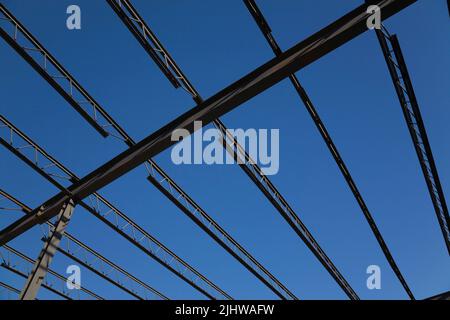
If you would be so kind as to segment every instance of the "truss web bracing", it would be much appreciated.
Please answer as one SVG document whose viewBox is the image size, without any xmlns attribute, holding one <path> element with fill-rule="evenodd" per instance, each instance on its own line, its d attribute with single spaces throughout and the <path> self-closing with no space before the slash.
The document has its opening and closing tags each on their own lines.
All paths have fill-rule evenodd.
<svg viewBox="0 0 450 320">
<path fill-rule="evenodd" d="M 203 99 L 172 58 L 129 0 L 106 0 L 125 25 L 175 88 L 184 88 L 198 105 L 137 144 L 107 112 L 4 6 L 0 4 L 0 21 L 7 22 L 7 28 L 1 23 L 0 35 L 21 56 L 103 137 L 112 136 L 124 142 L 129 149 L 83 178 L 79 178 L 35 143 L 4 117 L 0 117 L 0 143 L 59 189 L 60 193 L 33 210 L 2 190 L 0 195 L 12 203 L 12 207 L 1 207 L 6 210 L 20 210 L 26 213 L 23 217 L 0 232 L 0 243 L 9 253 L 13 249 L 5 244 L 36 224 L 46 223 L 49 229 L 42 241 L 47 242 L 56 231 L 54 222 L 50 222 L 70 200 L 84 209 L 191 286 L 211 299 L 231 299 L 229 295 L 163 245 L 99 194 L 98 190 L 141 164 L 145 165 L 149 181 L 206 233 L 281 299 L 298 299 L 286 287 L 221 227 L 160 168 L 151 158 L 173 144 L 169 134 L 175 129 L 184 128 L 193 133 L 193 121 L 200 120 L 205 126 L 212 121 L 224 138 L 224 148 L 234 156 L 244 160 L 240 166 L 313 253 L 350 299 L 358 299 L 357 295 L 328 257 L 282 195 L 240 145 L 229 134 L 219 117 L 288 76 L 315 123 L 362 210 L 385 256 L 410 298 L 414 297 L 392 256 L 346 166 L 313 105 L 294 73 L 366 31 L 367 5 L 362 5 L 328 26 L 285 52 L 279 48 L 265 19 L 253 0 L 244 1 L 277 57 L 207 100 Z M 55 249 L 137 299 L 168 299 L 165 295 L 136 278 L 63 230 L 63 239 Z M 417 103 L 411 111 L 414 121 L 407 120 L 440 224 L 448 246 L 448 212 Z M 370 2 L 381 7 L 382 18 L 387 19 L 416 1 L 385 0 Z M 102 261 L 98 268 L 76 254 L 81 252 L 95 261 Z M 398 66 L 402 64 L 399 46 L 395 54 Z M 404 91 L 411 97 L 412 85 L 406 83 Z M 1 287 L 12 292 L 18 290 L 2 282 Z M 407 78 L 405 66 L 400 68 L 401 79 Z M 117 275 L 128 280 L 129 286 L 117 279 Z M 106 273 L 102 269 L 105 265 L 112 273 Z M 102 299 L 86 289 L 93 298 Z M 23 277 L 30 278 L 26 272 L 20 271 Z M 53 275 L 48 268 L 46 276 Z M 29 259 L 31 265 L 37 261 Z"/>
</svg>

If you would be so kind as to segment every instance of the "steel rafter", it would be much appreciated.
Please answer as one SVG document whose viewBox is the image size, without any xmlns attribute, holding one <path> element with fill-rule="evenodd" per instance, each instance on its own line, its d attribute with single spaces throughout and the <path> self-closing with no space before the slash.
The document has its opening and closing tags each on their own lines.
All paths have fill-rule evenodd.
<svg viewBox="0 0 450 320">
<path fill-rule="evenodd" d="M 387 29 L 383 26 L 381 30 L 377 30 L 376 33 L 392 79 L 403 113 L 409 131 L 412 139 L 432 202 L 449 255 L 450 253 L 450 217 L 448 209 L 431 148 L 415 92 L 399 42 L 396 35 L 391 35 Z"/>
<path fill-rule="evenodd" d="M 203 209 L 166 174 L 152 159 L 145 163 L 147 171 L 149 175 L 148 180 L 153 184 L 186 215 L 241 264 L 262 282 L 273 292 L 282 299 L 297 299 L 297 297 L 291 292 L 255 258 L 229 234 Z M 135 145 L 135 142 L 119 124 L 96 102 L 96 113 L 109 124 L 103 127 L 108 127 L 116 133 L 114 136 L 125 142 L 128 147 Z M 65 70 L 65 77 L 72 83 L 76 83 L 79 91 L 82 92 L 92 100 L 89 101 L 95 101 L 82 86 Z M 9 11 L 8 16 L 15 22 L 20 23 Z M 55 59 L 51 60 L 62 69 L 62 65 Z M 31 36 L 31 33 L 21 25 L 25 33 Z M 182 79 L 186 84 L 182 86 L 188 86 L 189 84 L 183 75 Z M 41 49 L 50 54 L 41 44 Z M 174 63 L 172 69 L 177 68 Z M 93 121 L 97 121 L 97 118 L 92 118 Z"/>
<path fill-rule="evenodd" d="M 79 201 L 79 205 L 130 242 L 135 246 L 181 279 L 206 296 L 211 299 L 231 299 L 230 296 L 187 263 L 142 228 L 130 218 L 114 206 L 106 199 L 98 193 L 95 193 L 89 197 L 89 204 L 83 201 Z M 2 145 L 56 187 L 66 194 L 70 192 L 62 185 L 72 181 L 78 181 L 78 177 L 49 154 L 4 117 L 0 114 L 0 127 L 7 130 L 0 130 L 0 144 Z M 30 148 L 32 152 L 24 152 Z"/>
<path fill-rule="evenodd" d="M 380 247 L 392 269 L 410 298 L 414 300 L 414 296 L 396 263 L 369 210 L 361 194 L 337 148 L 311 100 L 295 74 L 290 74 L 289 79 L 303 103 L 311 117 L 334 159 L 363 213 Z M 255 0 L 243 0 L 250 13 L 276 56 L 280 56 L 283 52 L 272 34 L 272 31 L 264 16 L 256 4 Z"/>
<path fill-rule="evenodd" d="M 28 275 L 32 273 L 33 267 L 36 263 L 36 261 L 17 250 L 7 245 L 0 247 L 1 266 L 5 269 L 10 271 L 26 279 L 28 278 Z M 67 278 L 49 268 L 42 283 L 43 287 L 64 298 L 70 300 L 74 299 L 72 293 L 76 292 L 78 295 L 78 299 L 81 299 L 81 292 L 85 295 L 87 295 L 96 300 L 103 300 L 103 298 L 82 286 L 81 285 L 79 290 L 66 290 Z"/>
<path fill-rule="evenodd" d="M 239 159 L 238 164 L 274 206 L 277 210 L 304 242 L 330 274 L 345 292 L 350 299 L 359 299 L 357 295 L 329 258 L 297 215 L 270 180 L 265 176 L 260 168 L 233 136 L 229 132 L 227 128 L 219 118 L 212 122 L 222 135 L 223 139 L 223 146 L 235 159 Z M 182 86 L 193 98 L 195 102 L 199 104 L 204 101 L 199 93 L 188 79 L 174 60 L 142 18 L 129 0 L 106 0 L 123 21 L 133 21 L 139 25 L 139 28 L 129 29 L 135 37 L 144 39 L 144 43 L 139 41 L 146 51 L 153 50 L 153 54 L 148 53 L 153 60 L 155 55 L 168 66 L 173 73 L 173 76 L 182 82 Z M 155 184 L 156 181 L 150 177 L 150 181 Z"/>
<path fill-rule="evenodd" d="M 172 145 L 171 134 L 175 129 L 186 129 L 192 133 L 194 128 L 193 123 L 200 120 L 204 126 L 218 117 L 230 111 L 249 99 L 269 88 L 294 72 L 308 65 L 366 31 L 366 20 L 370 17 L 366 10 L 366 5 L 361 5 L 338 20 L 285 52 L 279 57 L 273 59 L 204 102 L 184 114 L 116 157 L 95 170 L 67 189 L 73 199 L 82 199 L 88 196 Z M 0 244 L 7 242 L 35 225 L 49 219 L 57 214 L 54 209 L 68 198 L 67 192 L 61 192 L 44 203 L 45 209 L 39 217 L 35 209 L 31 215 L 17 221 L 0 232 Z M 386 0 L 373 2 L 380 7 L 382 18 L 385 19 L 398 12 L 415 2 L 415 0 Z"/>
<path fill-rule="evenodd" d="M 82 265 L 89 270 L 115 286 L 140 300 L 149 300 L 155 298 L 159 300 L 168 300 L 167 297 L 149 285 L 134 276 L 84 243 L 79 240 L 69 233 L 65 232 L 58 250 L 70 259 Z M 16 210 L 23 212 L 25 214 L 30 214 L 32 209 L 16 198 L 1 189 L 0 190 L 0 196 L 13 204 Z M 53 230 L 54 226 L 49 220 L 46 224 L 48 228 L 47 235 Z M 44 235 L 43 241 L 46 240 Z"/>
</svg>

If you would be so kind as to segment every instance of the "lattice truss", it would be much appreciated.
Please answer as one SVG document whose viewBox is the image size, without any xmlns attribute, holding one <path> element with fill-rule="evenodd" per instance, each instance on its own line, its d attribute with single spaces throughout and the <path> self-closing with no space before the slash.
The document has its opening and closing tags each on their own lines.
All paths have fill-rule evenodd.
<svg viewBox="0 0 450 320">
<path fill-rule="evenodd" d="M 0 4 L 0 36 L 37 72 L 103 137 L 112 137 L 125 144 L 128 150 L 82 179 L 57 160 L 6 118 L 0 114 L 0 144 L 19 159 L 60 190 L 60 194 L 45 202 L 43 206 L 33 209 L 0 188 L 0 211 L 20 211 L 24 217 L 0 233 L 0 251 L 1 267 L 25 279 L 26 283 L 23 290 L 0 281 L 0 292 L 4 291 L 7 298 L 36 299 L 36 293 L 40 286 L 64 299 L 104 299 L 85 287 L 75 290 L 66 290 L 66 277 L 48 267 L 51 260 L 48 245 L 56 243 L 55 250 L 136 299 L 150 299 L 167 300 L 167 296 L 130 273 L 69 233 L 61 227 L 64 214 L 59 209 L 70 200 L 76 200 L 76 209 L 81 208 L 166 269 L 209 299 L 232 299 L 232 297 L 148 232 L 96 191 L 141 163 L 145 169 L 145 178 L 200 228 L 279 298 L 293 300 L 298 298 L 224 229 L 167 174 L 151 157 L 170 146 L 168 141 L 158 151 L 141 151 L 142 147 L 156 141 L 152 135 L 138 143 L 108 113 L 89 93 L 4 5 Z M 198 106 L 172 122 L 173 126 L 190 128 L 193 121 L 203 117 L 214 125 L 222 135 L 223 147 L 232 157 L 241 159 L 239 166 L 264 195 L 269 202 L 304 243 L 350 299 L 360 298 L 324 251 L 293 208 L 257 164 L 231 134 L 219 116 L 268 88 L 264 81 L 274 84 L 287 76 L 316 126 L 355 198 L 389 264 L 409 297 L 414 297 L 379 230 L 351 174 L 307 93 L 293 73 L 365 31 L 366 5 L 362 5 L 326 28 L 284 53 L 278 45 L 267 22 L 254 0 L 243 1 L 274 53 L 276 58 L 211 98 L 204 100 L 129 0 L 105 0 L 174 87 L 184 89 Z M 445 241 L 450 254 L 449 215 L 420 110 L 397 38 L 384 27 L 376 32 L 403 111 Z M 42 223 L 43 250 L 36 261 L 8 245 L 9 241 L 38 223 Z M 383 0 L 373 2 L 381 7 L 385 19 L 416 1 Z M 128 163 L 120 173 L 112 172 L 113 164 L 123 163 L 125 156 L 141 154 L 146 154 L 136 163 Z M 170 131 L 168 125 L 157 132 L 160 136 Z M 105 180 L 91 178 L 98 173 L 105 174 Z M 36 285 L 33 281 L 34 277 L 42 277 L 42 281 Z M 55 243 L 55 234 L 60 234 L 62 238 Z M 300 65 L 294 59 L 307 61 Z"/>
</svg>

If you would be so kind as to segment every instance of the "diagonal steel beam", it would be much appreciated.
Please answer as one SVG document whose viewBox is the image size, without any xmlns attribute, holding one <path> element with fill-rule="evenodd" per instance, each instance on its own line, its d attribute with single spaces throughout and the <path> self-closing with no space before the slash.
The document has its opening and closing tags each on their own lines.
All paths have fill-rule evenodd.
<svg viewBox="0 0 450 320">
<path fill-rule="evenodd" d="M 396 35 L 391 35 L 384 26 L 381 30 L 377 30 L 376 34 L 388 67 L 403 113 L 422 171 L 433 205 L 448 252 L 450 255 L 450 217 L 444 194 L 428 137 L 416 95 L 398 39 Z"/>
<path fill-rule="evenodd" d="M 6 243 L 36 225 L 44 222 L 57 215 L 59 207 L 70 198 L 79 201 L 107 185 L 174 144 L 171 138 L 172 132 L 177 129 L 185 129 L 192 133 L 194 129 L 194 121 L 201 121 L 204 126 L 279 82 L 293 73 L 305 67 L 351 40 L 367 30 L 366 22 L 370 15 L 366 12 L 367 6 L 361 5 L 333 23 L 294 46 L 278 57 L 273 59 L 192 109 L 145 138 L 138 143 L 90 173 L 67 189 L 70 193 L 62 192 L 43 203 L 44 209 L 39 217 L 36 208 L 32 215 L 18 220 L 0 232 L 0 245 Z M 415 0 L 382 0 L 374 2 L 380 7 L 382 19 L 386 19 L 417 1 Z"/>
<path fill-rule="evenodd" d="M 369 210 L 361 194 L 337 148 L 311 100 L 295 74 L 291 74 L 289 78 L 292 84 L 307 110 L 316 126 L 340 170 L 349 187 L 352 192 L 374 235 L 388 262 L 405 290 L 410 298 L 414 300 L 414 296 L 396 263 Z M 271 48 L 275 55 L 280 56 L 282 51 L 272 33 L 272 31 L 264 16 L 256 4 L 255 0 L 243 0 L 245 4 Z"/>
<path fill-rule="evenodd" d="M 307 228 L 268 177 L 263 174 L 262 170 L 239 143 L 236 138 L 231 135 L 225 125 L 219 118 L 212 122 L 222 135 L 223 145 L 224 149 L 235 159 L 239 159 L 239 165 L 281 215 L 305 243 L 350 299 L 359 299 L 356 293 L 339 271 L 314 238 Z M 162 60 L 173 73 L 173 77 L 178 78 L 181 84 L 180 87 L 184 88 L 192 97 L 196 103 L 200 104 L 204 101 L 202 97 L 177 64 L 147 24 L 142 18 L 130 0 L 106 0 L 123 21 L 126 20 L 138 25 L 138 28 L 130 29 L 135 38 L 146 39 L 145 44 L 140 41 L 146 51 L 152 50 L 153 54 L 149 56 L 156 62 Z M 158 187 L 157 181 L 150 176 L 149 179 L 154 185 Z"/>
</svg>

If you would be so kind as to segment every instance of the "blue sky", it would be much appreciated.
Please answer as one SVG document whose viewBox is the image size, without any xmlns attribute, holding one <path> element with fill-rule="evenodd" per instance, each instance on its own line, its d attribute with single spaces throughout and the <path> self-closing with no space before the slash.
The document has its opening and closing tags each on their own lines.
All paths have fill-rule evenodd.
<svg viewBox="0 0 450 320">
<path fill-rule="evenodd" d="M 450 289 L 450 262 L 417 159 L 375 33 L 368 32 L 297 73 L 340 151 L 399 266 L 416 297 L 424 298 Z M 289 82 L 285 80 L 221 118 L 229 128 L 280 128 L 280 172 L 271 178 L 360 297 L 364 299 L 407 299 L 406 295 L 385 260 L 358 206 L 307 112 Z M 2 0 L 5 5 L 137 141 L 195 105 L 183 90 L 175 90 L 105 2 L 100 0 L 54 1 L 32 1 Z M 235 166 L 174 166 L 168 150 L 155 158 L 162 168 L 196 201 L 237 240 L 301 299 L 346 299 L 345 295 L 276 211 L 242 171 Z M 204 98 L 209 97 L 273 57 L 272 53 L 242 1 L 152 1 L 136 0 L 132 2 Z M 124 150 L 124 144 L 111 138 L 103 139 L 23 60 L 2 40 L 0 44 L 0 112 L 55 157 L 81 177 Z M 243 299 L 273 299 L 275 295 L 209 238 L 145 179 L 145 169 L 139 168 L 102 190 L 101 194 L 232 296 Z M 414 84 L 445 193 L 450 194 L 449 102 L 450 72 L 450 33 L 446 0 L 422 0 L 386 22 L 386 27 L 398 35 Z M 170 298 L 204 298 L 78 207 L 68 231 Z M 286 49 L 358 6 L 362 1 L 279 1 L 259 0 L 259 5 L 281 47 Z M 57 192 L 55 188 L 2 148 L 0 152 L 0 187 L 34 208 Z M 86 287 L 109 299 L 131 298 L 84 269 L 81 277 Z M 41 246 L 41 230 L 36 228 L 10 243 L 32 257 L 37 257 Z M 65 25 L 66 7 L 77 3 L 82 9 L 82 31 L 68 31 Z M 368 290 L 366 286 L 366 267 L 375 264 L 382 269 L 382 290 Z M 1 268 L 0 279 L 21 288 L 24 281 Z M 62 273 L 71 262 L 59 254 L 54 261 L 53 268 Z M 15 212 L 1 215 L 0 228 L 20 217 Z M 42 289 L 41 298 L 55 298 Z"/>
</svg>

